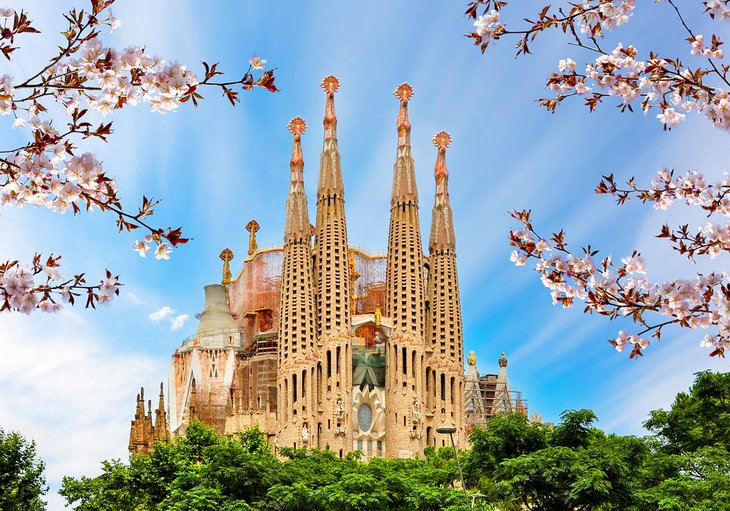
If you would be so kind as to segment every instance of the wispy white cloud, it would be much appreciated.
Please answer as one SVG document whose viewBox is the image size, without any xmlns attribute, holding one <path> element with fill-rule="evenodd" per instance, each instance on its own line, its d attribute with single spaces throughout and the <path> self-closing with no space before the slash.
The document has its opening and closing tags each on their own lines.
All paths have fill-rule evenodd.
<svg viewBox="0 0 730 511">
<path fill-rule="evenodd" d="M 129 301 L 136 305 L 140 305 L 142 303 L 142 299 L 136 294 L 130 291 L 126 291 L 128 292 L 125 292 L 125 295 Z"/>
<path fill-rule="evenodd" d="M 152 321 L 157 322 L 164 320 L 173 316 L 176 311 L 169 306 L 165 305 L 158 310 L 150 314 L 149 314 L 148 318 Z"/>
<path fill-rule="evenodd" d="M 39 456 L 46 464 L 46 475 L 51 488 L 49 510 L 62 509 L 59 497 L 53 495 L 64 475 L 95 475 L 102 459 L 127 457 L 126 442 L 129 432 L 129 421 L 134 409 L 134 395 L 141 384 L 154 389 L 165 372 L 166 360 L 154 358 L 135 351 L 124 351 L 102 339 L 106 337 L 88 326 L 81 329 L 73 315 L 61 314 L 52 316 L 38 315 L 31 317 L 4 313 L 0 327 L 0 389 L 0 423 L 4 429 L 16 430 L 36 442 Z"/>
<path fill-rule="evenodd" d="M 171 320 L 171 324 L 170 329 L 172 331 L 176 331 L 180 330 L 189 319 L 189 314 L 182 314 L 175 317 Z"/>
</svg>

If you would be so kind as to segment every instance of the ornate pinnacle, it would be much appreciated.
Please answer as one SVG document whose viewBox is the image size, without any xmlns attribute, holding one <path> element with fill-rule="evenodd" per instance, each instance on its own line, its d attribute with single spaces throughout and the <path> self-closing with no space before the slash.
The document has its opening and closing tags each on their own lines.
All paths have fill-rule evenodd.
<svg viewBox="0 0 730 511">
<path fill-rule="evenodd" d="M 477 359 L 476 355 L 474 351 L 470 351 L 467 361 L 469 366 L 476 366 Z"/>
<path fill-rule="evenodd" d="M 444 149 L 450 146 L 451 140 L 451 136 L 445 131 L 441 131 L 435 135 L 432 139 L 434 145 L 440 149 Z"/>
<path fill-rule="evenodd" d="M 399 100 L 407 102 L 412 98 L 413 94 L 413 89 L 411 85 L 407 83 L 403 83 L 395 89 L 394 94 Z"/>
<path fill-rule="evenodd" d="M 303 182 L 303 157 L 301 145 L 301 135 L 307 130 L 306 122 L 300 117 L 294 117 L 288 124 L 289 131 L 294 135 L 294 139 L 292 151 L 292 156 L 290 161 L 291 177 L 292 183 L 299 182 Z"/>
<path fill-rule="evenodd" d="M 246 230 L 250 232 L 249 239 L 249 246 L 248 255 L 251 256 L 258 250 L 255 233 L 259 230 L 259 226 L 258 222 L 254 219 L 253 219 L 246 224 Z"/>
<path fill-rule="evenodd" d="M 306 122 L 300 117 L 296 117 L 291 119 L 287 126 L 290 132 L 294 135 L 300 135 L 306 132 L 306 127 L 307 129 Z"/>
<path fill-rule="evenodd" d="M 230 249 L 226 248 L 218 255 L 223 262 L 223 271 L 222 284 L 227 285 L 231 283 L 232 276 L 230 270 L 229 263 L 234 257 L 233 253 Z M 161 396 L 162 394 L 162 385 L 161 387 Z"/>
<path fill-rule="evenodd" d="M 500 357 L 498 361 L 500 367 L 506 367 L 508 363 L 508 360 L 505 356 L 504 352 L 502 352 Z"/>
<path fill-rule="evenodd" d="M 446 149 L 451 144 L 451 137 L 446 131 L 441 131 L 432 138 L 433 143 L 438 149 L 438 154 L 435 166 L 434 173 L 437 185 L 437 194 L 440 195 L 448 193 L 448 172 L 445 159 Z"/>
<path fill-rule="evenodd" d="M 407 111 L 408 101 L 413 97 L 413 89 L 411 85 L 407 83 L 403 83 L 396 88 L 394 92 L 395 97 L 400 100 L 400 109 L 397 121 L 398 136 L 399 138 L 398 145 L 399 149 L 405 148 L 406 146 L 410 145 L 410 137 L 411 125 L 408 118 L 408 109 Z"/>
<path fill-rule="evenodd" d="M 328 75 L 322 80 L 321 85 L 322 89 L 329 94 L 337 92 L 339 88 L 339 81 L 336 77 L 332 75 Z"/>
<path fill-rule="evenodd" d="M 323 122 L 325 133 L 324 135 L 325 141 L 336 139 L 336 129 L 337 121 L 334 106 L 334 95 L 339 88 L 339 81 L 335 76 L 329 75 L 322 80 L 321 85 L 322 88 L 327 94 L 325 113 Z"/>
</svg>

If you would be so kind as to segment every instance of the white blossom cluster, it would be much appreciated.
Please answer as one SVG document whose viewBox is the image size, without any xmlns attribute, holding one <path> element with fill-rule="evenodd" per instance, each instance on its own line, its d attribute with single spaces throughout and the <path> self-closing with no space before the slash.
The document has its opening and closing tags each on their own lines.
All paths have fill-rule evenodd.
<svg viewBox="0 0 730 511">
<path fill-rule="evenodd" d="M 690 54 L 697 56 L 704 56 L 708 58 L 721 59 L 723 58 L 723 53 L 721 49 L 717 48 L 714 49 L 706 47 L 704 41 L 704 35 L 697 35 L 690 39 L 691 46 L 692 48 Z"/>
<path fill-rule="evenodd" d="M 152 111 L 163 113 L 176 110 L 180 105 L 180 100 L 187 91 L 199 83 L 197 77 L 184 66 L 177 62 L 168 63 L 157 57 L 153 57 L 145 53 L 144 49 L 137 47 L 129 47 L 121 51 L 104 47 L 98 37 L 84 43 L 78 58 L 63 60 L 49 69 L 50 84 L 64 85 L 63 77 L 68 73 L 76 73 L 87 81 L 84 86 L 97 87 L 101 90 L 96 94 L 71 90 L 59 94 L 56 99 L 64 104 L 70 113 L 85 99 L 89 107 L 106 115 L 125 104 L 136 105 L 142 102 L 149 103 Z"/>
<path fill-rule="evenodd" d="M 730 174 L 726 173 L 721 182 L 714 184 L 708 184 L 703 174 L 695 170 L 689 171 L 683 176 L 674 177 L 670 170 L 663 168 L 658 171 L 657 176 L 651 183 L 652 200 L 656 209 L 666 210 L 677 199 L 685 201 L 687 205 L 697 206 L 725 217 L 730 217 Z"/>
<path fill-rule="evenodd" d="M 635 5 L 635 0 L 611 1 L 602 0 L 598 2 L 598 7 L 596 10 L 594 2 L 584 2 L 582 6 L 584 11 L 580 17 L 580 27 L 581 33 L 590 35 L 599 34 L 604 30 L 612 30 L 628 22 L 633 13 Z"/>
<path fill-rule="evenodd" d="M 491 39 L 497 31 L 498 27 L 501 27 L 500 22 L 500 13 L 496 10 L 491 10 L 491 11 L 480 16 L 474 21 L 473 25 L 475 28 L 477 34 L 485 40 Z"/>
<path fill-rule="evenodd" d="M 107 304 L 117 295 L 120 284 L 117 277 L 107 276 L 96 286 L 86 286 L 79 282 L 63 281 L 56 265 L 43 264 L 37 263 L 35 269 L 19 265 L 13 267 L 0 273 L 0 305 L 7 310 L 16 310 L 27 315 L 37 309 L 46 312 L 56 312 L 62 308 L 61 302 L 68 303 L 72 301 L 73 297 L 80 295 L 79 289 L 92 294 L 91 300 L 95 303 L 102 304 Z"/>
<path fill-rule="evenodd" d="M 549 88 L 561 95 L 572 94 L 584 95 L 595 91 L 620 98 L 624 105 L 630 105 L 635 99 L 644 98 L 640 107 L 646 112 L 652 107 L 659 107 L 662 111 L 655 117 L 668 128 L 675 127 L 684 121 L 688 112 L 701 113 L 717 127 L 730 131 L 730 92 L 720 87 L 709 88 L 698 86 L 692 72 L 686 68 L 674 75 L 667 71 L 668 62 L 662 58 L 643 61 L 636 59 L 637 50 L 632 46 L 625 48 L 620 42 L 611 53 L 599 56 L 594 63 L 587 64 L 584 75 L 577 74 L 570 59 L 561 60 L 558 66 L 561 76 L 548 82 Z M 711 52 L 719 55 L 721 59 L 721 50 Z"/>
<path fill-rule="evenodd" d="M 85 209 L 92 210 L 96 202 L 105 203 L 110 193 L 116 193 L 115 181 L 100 179 L 104 174 L 101 164 L 93 153 L 85 153 L 79 156 L 73 156 L 69 160 L 63 144 L 56 144 L 48 148 L 46 152 L 39 154 L 22 151 L 8 159 L 15 167 L 14 177 L 8 179 L 0 188 L 0 206 L 10 205 L 19 206 L 27 205 L 42 206 L 59 213 L 64 213 L 74 204 L 83 199 L 86 203 Z M 42 126 L 37 118 L 28 123 L 47 134 L 53 135 L 57 131 L 49 125 Z"/>
<path fill-rule="evenodd" d="M 0 116 L 9 115 L 12 111 L 12 100 L 14 92 L 14 88 L 12 82 L 12 77 L 6 74 L 0 76 Z"/>
<path fill-rule="evenodd" d="M 134 250 L 138 252 L 141 257 L 145 258 L 147 254 L 151 249 L 150 244 L 154 243 L 152 235 L 146 235 L 144 239 L 135 241 L 134 246 Z M 172 248 L 165 242 L 161 242 L 155 247 L 154 255 L 157 260 L 163 259 L 168 261 Z"/>
<path fill-rule="evenodd" d="M 720 0 L 709 0 L 704 3 L 708 11 L 713 17 L 721 19 L 730 20 L 730 8 L 728 8 L 726 1 Z"/>
<path fill-rule="evenodd" d="M 538 258 L 536 269 L 541 275 L 541 281 L 550 291 L 554 304 L 560 303 L 566 308 L 571 307 L 576 299 L 584 301 L 587 307 L 598 312 L 615 312 L 625 316 L 637 314 L 656 313 L 669 318 L 678 325 L 690 328 L 717 329 L 716 333 L 706 335 L 702 342 L 702 346 L 713 346 L 717 348 L 730 348 L 730 299 L 723 291 L 723 286 L 730 286 L 730 276 L 727 272 L 698 275 L 695 280 L 678 279 L 662 283 L 652 283 L 647 278 L 637 276 L 646 274 L 647 269 L 644 260 L 637 254 L 621 259 L 621 265 L 614 266 L 609 256 L 598 264 L 590 254 L 580 257 L 570 254 L 551 255 L 554 248 L 544 239 L 535 240 L 530 232 L 519 230 L 511 233 L 511 238 L 518 247 L 509 258 L 518 266 L 524 265 L 529 257 Z M 622 351 L 627 343 L 643 348 L 649 347 L 649 340 L 621 332 L 612 343 L 618 351 Z"/>
</svg>

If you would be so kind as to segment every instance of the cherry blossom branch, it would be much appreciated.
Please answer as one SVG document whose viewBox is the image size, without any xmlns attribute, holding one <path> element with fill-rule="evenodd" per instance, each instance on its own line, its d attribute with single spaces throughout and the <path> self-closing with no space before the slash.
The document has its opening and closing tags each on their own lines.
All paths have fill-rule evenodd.
<svg viewBox="0 0 730 511">
<path fill-rule="evenodd" d="M 730 131 L 730 93 L 721 87 L 730 85 L 727 76 L 729 66 L 725 65 L 720 69 L 715 61 L 723 60 L 722 41 L 713 34 L 710 46 L 705 45 L 704 37 L 694 33 L 685 21 L 680 10 L 673 1 L 669 2 L 681 23 L 690 36 L 691 54 L 706 57 L 708 68 L 686 68 L 680 60 L 662 57 L 652 53 L 647 61 L 636 60 L 637 52 L 633 46 L 619 44 L 610 54 L 601 49 L 597 41 L 604 33 L 628 22 L 635 8 L 635 0 L 594 0 L 572 5 L 567 16 L 560 7 L 555 15 L 548 4 L 539 12 L 535 22 L 525 19 L 530 25 L 526 30 L 508 30 L 500 16 L 508 3 L 477 0 L 470 3 L 466 15 L 474 19 L 475 32 L 468 34 L 484 53 L 490 41 L 507 35 L 522 34 L 522 40 L 516 44 L 517 55 L 530 53 L 526 39 L 534 40 L 538 33 L 551 28 L 557 28 L 572 35 L 576 42 L 569 44 L 602 54 L 592 64 L 588 64 L 584 75 L 575 73 L 575 62 L 570 59 L 561 60 L 560 74 L 553 74 L 547 81 L 547 86 L 556 92 L 556 97 L 539 99 L 541 105 L 554 112 L 558 104 L 567 98 L 579 95 L 586 95 L 585 103 L 592 112 L 607 95 L 619 97 L 621 111 L 633 111 L 633 101 L 641 98 L 641 107 L 644 112 L 655 106 L 662 111 L 657 117 L 666 129 L 674 128 L 685 119 L 687 111 L 701 113 L 718 127 Z M 730 11 L 725 0 L 709 0 L 704 3 L 711 18 L 730 19 Z M 721 86 L 705 83 L 704 79 L 710 74 L 719 77 Z M 579 32 L 588 36 L 594 45 L 587 45 L 580 39 Z"/>
<path fill-rule="evenodd" d="M 604 176 L 596 188 L 596 193 L 613 195 L 619 205 L 633 198 L 646 202 L 652 202 L 655 209 L 665 210 L 677 200 L 683 200 L 688 206 L 698 206 L 708 213 L 708 217 L 714 214 L 725 217 L 730 217 L 730 176 L 726 175 L 719 184 L 707 184 L 703 175 L 696 171 L 687 172 L 684 176 L 674 177 L 674 172 L 664 168 L 659 171 L 650 188 L 644 189 L 637 187 L 634 176 L 626 182 L 627 188 L 621 188 L 616 184 L 613 174 Z M 696 255 L 708 255 L 714 259 L 724 252 L 730 252 L 730 223 L 722 224 L 709 223 L 699 227 L 697 234 L 691 234 L 687 225 L 682 225 L 676 230 L 671 230 L 668 225 L 664 225 L 657 237 L 670 239 L 675 250 L 691 259 Z"/>
<path fill-rule="evenodd" d="M 17 311 L 28 314 L 36 310 L 47 312 L 56 312 L 61 309 L 60 301 L 73 305 L 78 297 L 86 295 L 85 308 L 95 308 L 97 304 L 108 304 L 119 292 L 120 283 L 117 276 L 112 276 L 111 272 L 106 271 L 106 277 L 96 285 L 87 284 L 84 274 L 75 275 L 72 279 L 64 279 L 60 274 L 59 269 L 61 256 L 50 256 L 43 263 L 41 254 L 36 253 L 30 267 L 21 265 L 16 261 L 8 261 L 0 264 L 0 312 Z"/>
<path fill-rule="evenodd" d="M 694 42 L 697 41 L 697 37 L 685 21 L 679 9 L 673 0 L 668 0 L 668 2 L 673 8 L 676 13 L 679 20 L 682 26 L 683 26 L 690 36 L 690 42 Z M 716 65 L 712 59 L 708 57 L 707 60 L 710 65 L 717 76 L 721 78 L 726 85 L 730 86 L 730 82 L 729 82 L 724 74 L 719 71 Z"/>
<path fill-rule="evenodd" d="M 518 266 L 524 266 L 529 259 L 537 260 L 536 269 L 543 283 L 550 291 L 554 304 L 560 303 L 566 308 L 571 307 L 577 299 L 585 303 L 584 312 L 601 314 L 612 320 L 626 316 L 644 327 L 637 335 L 631 335 L 621 331 L 617 337 L 608 341 L 620 352 L 628 344 L 633 346 L 630 358 L 641 356 L 650 343 L 642 335 L 653 331 L 652 337 L 659 341 L 664 327 L 673 324 L 686 328 L 712 329 L 716 332 L 706 334 L 701 345 L 715 348 L 709 355 L 724 357 L 725 348 L 730 347 L 730 276 L 726 273 L 712 273 L 708 276 L 698 275 L 694 281 L 678 279 L 658 284 L 636 275 L 646 273 L 646 264 L 636 251 L 629 257 L 621 259 L 621 265 L 614 264 L 610 256 L 598 262 L 594 259 L 598 253 L 589 246 L 583 249 L 583 256 L 577 256 L 567 249 L 564 232 L 555 233 L 549 241 L 538 234 L 532 226 L 530 211 L 514 211 L 511 215 L 522 224 L 523 230 L 510 231 L 510 245 L 517 247 L 509 258 Z M 670 319 L 649 323 L 648 314 L 657 314 Z M 554 251 L 565 255 L 550 255 Z"/>
<path fill-rule="evenodd" d="M 138 212 L 131 212 L 121 205 L 115 180 L 107 175 L 96 155 L 87 152 L 77 156 L 78 147 L 86 138 L 98 138 L 106 142 L 113 131 L 111 122 L 93 126 L 89 120 L 90 112 L 98 112 L 105 116 L 126 106 L 148 103 L 152 111 L 163 113 L 174 111 L 182 104 L 188 102 L 198 105 L 201 87 L 218 88 L 233 106 L 240 101 L 239 94 L 257 87 L 276 93 L 274 70 L 265 70 L 266 61 L 255 55 L 250 59 L 241 79 L 220 81 L 218 65 L 203 62 L 204 76 L 200 79 L 184 65 L 151 56 L 141 47 L 130 47 L 120 51 L 103 45 L 98 27 L 106 25 L 113 31 L 121 24 L 108 9 L 115 0 L 90 0 L 90 11 L 72 10 L 64 16 L 68 23 L 59 52 L 39 70 L 18 83 L 8 74 L 0 75 L 0 116 L 13 114 L 13 128 L 29 129 L 29 143 L 13 149 L 0 150 L 0 205 L 20 206 L 27 205 L 41 206 L 62 213 L 70 209 L 77 215 L 83 207 L 89 211 L 96 209 L 114 214 L 119 231 L 146 230 L 148 234 L 134 243 L 134 248 L 143 257 L 154 247 L 156 259 L 168 259 L 172 248 L 190 240 L 182 236 L 181 228 L 162 228 L 151 225 L 147 220 L 159 203 L 144 197 Z M 87 293 L 87 307 L 115 296 L 110 283 L 111 274 L 97 286 L 87 285 L 82 275 L 63 281 L 51 262 L 60 259 L 51 257 L 43 266 L 38 257 L 29 268 L 12 261 L 0 266 L 0 299 L 4 299 L 2 310 L 56 310 L 58 303 L 52 297 L 59 292 L 73 304 L 74 290 Z M 9 62 L 18 47 L 15 40 L 21 34 L 38 32 L 25 12 L 0 7 L 0 50 Z M 63 106 L 69 119 L 68 129 L 59 130 L 47 107 L 51 100 Z M 49 275 L 47 283 L 36 284 L 34 280 L 43 270 Z M 18 90 L 30 91 L 22 95 L 16 94 Z"/>
</svg>

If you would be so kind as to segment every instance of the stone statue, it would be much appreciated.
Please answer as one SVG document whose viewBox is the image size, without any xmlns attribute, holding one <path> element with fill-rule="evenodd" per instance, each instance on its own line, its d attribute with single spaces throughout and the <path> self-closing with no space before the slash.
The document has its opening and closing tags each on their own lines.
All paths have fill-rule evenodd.
<svg viewBox="0 0 730 511">
<path fill-rule="evenodd" d="M 343 403 L 342 398 L 338 398 L 335 407 L 335 413 L 336 417 L 339 421 L 344 419 L 345 409 Z"/>
<path fill-rule="evenodd" d="M 420 404 L 417 399 L 414 399 L 412 406 L 412 420 L 414 424 L 416 424 L 421 421 L 420 420 L 421 416 L 420 409 Z"/>
<path fill-rule="evenodd" d="M 307 423 L 304 423 L 302 427 L 301 434 L 302 440 L 304 443 L 308 443 L 310 435 L 309 428 Z"/>
</svg>

